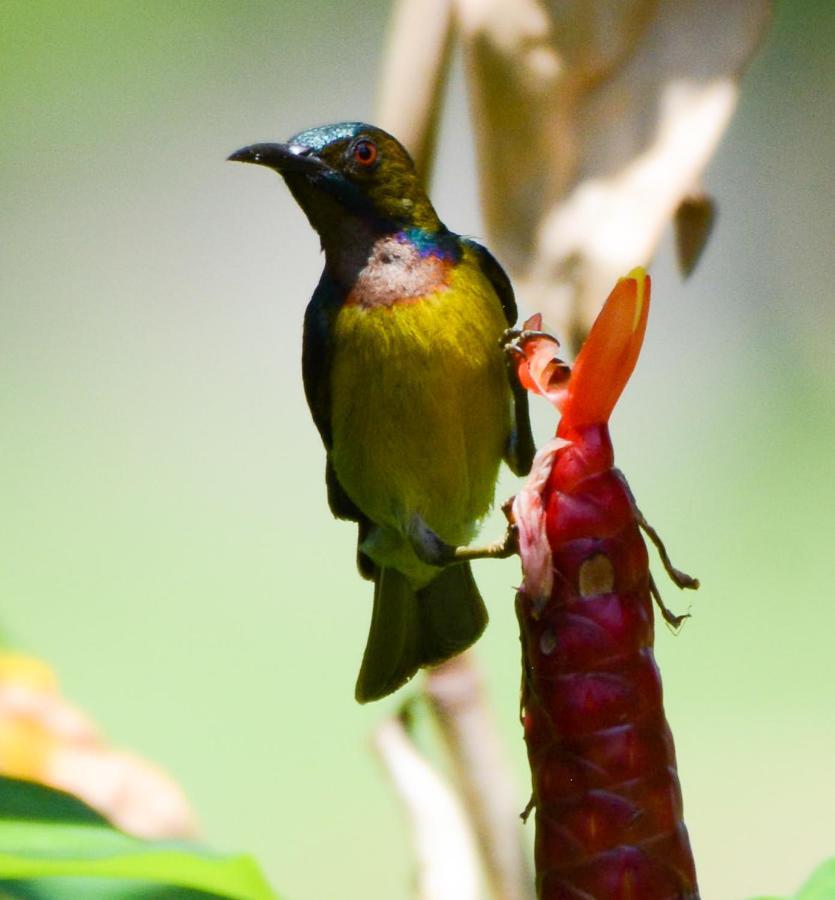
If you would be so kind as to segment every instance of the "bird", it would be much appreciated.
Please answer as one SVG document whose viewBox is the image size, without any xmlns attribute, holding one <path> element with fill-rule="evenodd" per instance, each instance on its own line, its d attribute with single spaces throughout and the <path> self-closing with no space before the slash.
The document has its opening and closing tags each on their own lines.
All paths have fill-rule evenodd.
<svg viewBox="0 0 835 900">
<path fill-rule="evenodd" d="M 407 150 L 385 130 L 362 122 L 344 122 L 302 130 L 284 143 L 256 143 L 231 154 L 229 160 L 260 165 L 278 171 L 319 237 L 325 266 L 304 315 L 302 369 L 306 399 L 326 452 L 325 476 L 329 506 L 334 517 L 355 522 L 358 529 L 357 564 L 361 575 L 374 582 L 373 607 L 367 642 L 355 688 L 357 702 L 375 701 L 397 690 L 421 668 L 437 665 L 472 645 L 486 628 L 488 614 L 467 561 L 458 561 L 449 550 L 469 543 L 492 504 L 501 459 L 519 476 L 528 472 L 534 452 L 525 391 L 510 376 L 501 341 L 518 316 L 513 288 L 503 268 L 482 244 L 448 230 L 434 209 Z"/>
</svg>

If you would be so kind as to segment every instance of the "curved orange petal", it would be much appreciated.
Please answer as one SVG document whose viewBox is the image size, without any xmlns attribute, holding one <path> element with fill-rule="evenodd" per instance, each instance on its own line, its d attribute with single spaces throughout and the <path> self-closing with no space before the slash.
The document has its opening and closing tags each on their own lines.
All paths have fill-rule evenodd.
<svg viewBox="0 0 835 900">
<path fill-rule="evenodd" d="M 581 427 L 606 423 L 636 364 L 644 338 L 650 301 L 650 278 L 643 268 L 636 268 L 617 282 L 595 322 L 574 364 L 563 407 L 559 433 L 563 434 Z"/>
</svg>

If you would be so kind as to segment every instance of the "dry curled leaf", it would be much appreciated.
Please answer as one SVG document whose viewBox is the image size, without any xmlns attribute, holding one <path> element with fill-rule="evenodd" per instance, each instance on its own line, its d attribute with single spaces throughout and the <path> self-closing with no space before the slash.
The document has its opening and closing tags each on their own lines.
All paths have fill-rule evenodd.
<svg viewBox="0 0 835 900">
<path fill-rule="evenodd" d="M 689 275 L 696 266 L 712 230 L 716 215 L 715 203 L 708 195 L 698 193 L 683 198 L 675 212 L 674 219 L 674 226 L 679 267 L 685 277 Z"/>
<path fill-rule="evenodd" d="M 552 326 L 574 343 L 587 330 L 605 293 L 620 272 L 648 263 L 663 231 L 685 197 L 691 196 L 735 109 L 741 76 L 764 32 L 770 13 L 769 0 L 497 0 L 451 0 L 464 53 L 471 97 L 484 214 L 491 246 L 509 269 L 528 307 L 545 309 Z M 398 100 L 380 108 L 384 123 L 393 126 L 415 120 L 415 79 L 399 77 L 390 64 L 387 96 Z M 393 33 L 389 59 L 424 39 L 418 19 L 408 29 Z M 445 70 L 440 64 L 420 77 L 442 82 Z M 693 265 L 700 249 L 699 240 L 687 263 Z M 702 246 L 709 229 L 699 234 Z"/>
<path fill-rule="evenodd" d="M 632 0 L 628 2 L 567 2 L 459 0 L 458 5 L 472 93 L 484 208 L 491 240 L 520 280 L 520 287 L 532 305 L 545 308 L 569 336 L 585 331 L 596 313 L 599 299 L 621 271 L 648 262 L 668 221 L 699 179 L 727 125 L 737 101 L 739 78 L 762 34 L 770 6 L 765 0 Z"/>
</svg>

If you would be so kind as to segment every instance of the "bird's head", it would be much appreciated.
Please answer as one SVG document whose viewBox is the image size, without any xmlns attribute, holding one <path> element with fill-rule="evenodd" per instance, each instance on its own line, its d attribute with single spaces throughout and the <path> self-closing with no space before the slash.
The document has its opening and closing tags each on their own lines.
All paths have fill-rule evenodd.
<svg viewBox="0 0 835 900">
<path fill-rule="evenodd" d="M 348 122 L 312 128 L 296 134 L 286 143 L 259 143 L 244 148 L 232 154 L 230 160 L 257 164 L 276 170 L 285 180 L 296 199 L 321 237 L 327 250 L 331 240 L 340 241 L 358 223 L 379 232 L 410 228 L 433 232 L 442 226 L 418 178 L 413 161 L 406 150 L 393 136 L 378 128 L 364 123 Z"/>
</svg>

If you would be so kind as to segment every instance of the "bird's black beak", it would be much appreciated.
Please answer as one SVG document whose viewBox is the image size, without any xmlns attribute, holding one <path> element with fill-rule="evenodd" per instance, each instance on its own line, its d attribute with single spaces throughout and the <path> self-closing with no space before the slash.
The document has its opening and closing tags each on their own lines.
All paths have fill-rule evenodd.
<svg viewBox="0 0 835 900">
<path fill-rule="evenodd" d="M 321 174 L 329 170 L 328 166 L 312 153 L 311 149 L 300 145 L 275 143 L 259 143 L 242 148 L 229 156 L 228 160 L 262 165 L 273 169 L 282 174 L 296 173 L 306 175 Z"/>
</svg>

